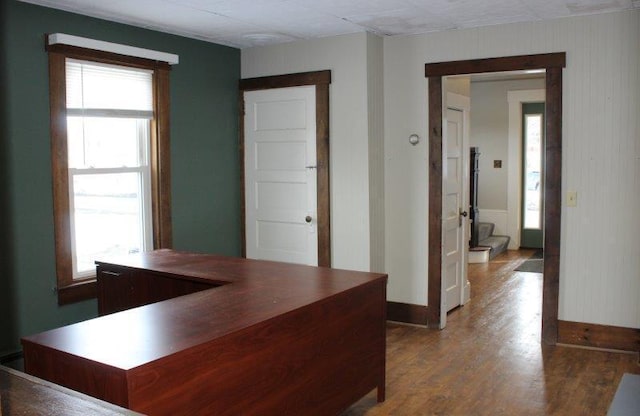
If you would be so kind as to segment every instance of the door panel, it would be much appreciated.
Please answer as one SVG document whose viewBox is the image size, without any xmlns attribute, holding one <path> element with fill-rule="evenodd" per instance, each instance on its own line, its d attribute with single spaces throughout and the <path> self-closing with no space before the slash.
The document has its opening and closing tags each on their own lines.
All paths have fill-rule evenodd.
<svg viewBox="0 0 640 416">
<path fill-rule="evenodd" d="M 317 256 L 316 147 L 315 87 L 283 88 L 245 92 L 245 218 L 246 256 L 251 258 L 317 265 Z"/>
<path fill-rule="evenodd" d="M 255 103 L 255 131 L 261 131 L 272 130 L 276 131 L 287 130 L 303 130 L 307 128 L 306 103 L 304 99 L 288 99 L 284 96 L 280 99 L 276 99 Z M 278 89 L 277 94 L 286 93 L 283 89 Z M 268 94 L 272 93 L 276 90 L 269 90 Z M 312 88 L 310 87 L 301 87 L 304 88 Z M 264 91 L 259 93 L 266 93 Z"/>
<path fill-rule="evenodd" d="M 443 160 L 445 164 L 443 170 L 443 286 L 445 306 L 443 310 L 447 312 L 463 303 L 464 285 L 467 277 L 463 275 L 464 269 L 464 254 L 463 221 L 466 221 L 466 217 L 462 217 L 461 213 L 466 211 L 467 207 L 463 205 L 463 181 L 464 117 L 463 111 L 450 108 L 446 109 L 446 124 L 444 149 L 445 153 Z"/>
</svg>

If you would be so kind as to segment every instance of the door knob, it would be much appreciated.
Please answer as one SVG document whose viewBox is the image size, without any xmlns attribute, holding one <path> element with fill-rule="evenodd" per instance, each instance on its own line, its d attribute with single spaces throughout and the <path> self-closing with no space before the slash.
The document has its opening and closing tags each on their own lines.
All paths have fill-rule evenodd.
<svg viewBox="0 0 640 416">
<path fill-rule="evenodd" d="M 305 217 L 305 221 L 308 223 L 311 223 L 312 219 L 312 217 L 308 215 Z"/>
<path fill-rule="evenodd" d="M 464 217 L 467 217 L 468 214 L 467 211 L 459 211 L 459 227 L 462 227 L 463 222 L 462 218 Z"/>
</svg>

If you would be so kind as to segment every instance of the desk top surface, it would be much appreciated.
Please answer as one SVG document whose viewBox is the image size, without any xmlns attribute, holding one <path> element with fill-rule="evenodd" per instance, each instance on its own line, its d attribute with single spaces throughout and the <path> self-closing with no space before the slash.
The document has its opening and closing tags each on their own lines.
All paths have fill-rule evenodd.
<svg viewBox="0 0 640 416">
<path fill-rule="evenodd" d="M 113 265 L 149 271 L 185 279 L 211 282 L 213 288 L 176 298 L 108 315 L 23 338 L 23 342 L 31 342 L 124 370 L 128 370 L 241 330 L 314 303 L 322 301 L 364 285 L 386 282 L 387 275 L 212 255 L 180 252 L 169 250 L 159 250 L 97 263 L 104 266 Z"/>
<path fill-rule="evenodd" d="M 0 414 L 8 416 L 15 415 L 79 416 L 92 415 L 97 416 L 136 415 L 140 414 L 71 390 L 9 368 L 0 366 Z"/>
</svg>

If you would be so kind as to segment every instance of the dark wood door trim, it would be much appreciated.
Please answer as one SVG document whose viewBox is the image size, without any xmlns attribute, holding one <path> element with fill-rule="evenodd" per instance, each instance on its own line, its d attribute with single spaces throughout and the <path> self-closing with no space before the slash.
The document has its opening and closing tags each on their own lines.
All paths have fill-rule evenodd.
<svg viewBox="0 0 640 416">
<path fill-rule="evenodd" d="M 532 69 L 546 69 L 546 105 L 545 109 L 546 127 L 545 155 L 546 159 L 544 231 L 545 236 L 542 319 L 542 341 L 548 344 L 556 344 L 558 337 L 558 311 L 560 246 L 562 131 L 562 69 L 566 64 L 566 52 L 555 53 L 433 63 L 425 64 L 425 75 L 428 79 L 429 89 L 429 197 L 428 288 L 427 324 L 432 327 L 438 327 L 443 312 L 441 307 L 442 192 L 442 76 L 452 75 Z"/>
<path fill-rule="evenodd" d="M 560 52 L 558 53 L 552 53 L 532 55 L 525 55 L 469 60 L 442 62 L 425 64 L 425 77 L 431 77 L 453 75 L 460 75 L 478 73 L 510 71 L 539 69 L 556 68 L 561 68 L 565 67 L 566 57 L 566 53 Z"/>
<path fill-rule="evenodd" d="M 241 91 L 260 90 L 267 89 L 292 87 L 314 85 L 327 85 L 331 83 L 331 70 L 318 71 L 299 73 L 251 78 L 247 78 L 239 80 L 239 87 Z"/>
<path fill-rule="evenodd" d="M 545 343 L 555 345 L 558 338 L 559 273 L 560 259 L 561 225 L 561 210 L 562 192 L 561 188 L 562 170 L 562 68 L 558 67 L 546 68 L 546 80 L 545 115 L 546 121 L 544 199 L 544 258 L 543 281 L 542 330 L 542 339 Z"/>
<path fill-rule="evenodd" d="M 244 92 L 248 91 L 281 88 L 315 85 L 316 107 L 316 144 L 317 166 L 317 214 L 318 236 L 318 266 L 331 267 L 330 201 L 330 166 L 329 159 L 330 155 L 329 136 L 329 85 L 331 81 L 331 70 L 319 71 L 243 79 L 239 80 L 239 110 L 240 118 L 239 135 L 241 203 L 241 228 L 242 256 L 246 258 L 245 221 L 245 188 L 244 165 Z"/>
<path fill-rule="evenodd" d="M 429 186 L 428 193 L 429 197 L 428 204 L 429 208 L 428 229 L 429 240 L 428 245 L 428 289 L 427 326 L 436 328 L 440 326 L 441 302 L 442 232 L 442 180 L 443 176 L 442 143 L 443 104 L 442 85 L 442 76 L 436 76 L 428 78 L 429 94 L 429 113 L 428 117 L 429 125 Z"/>
</svg>

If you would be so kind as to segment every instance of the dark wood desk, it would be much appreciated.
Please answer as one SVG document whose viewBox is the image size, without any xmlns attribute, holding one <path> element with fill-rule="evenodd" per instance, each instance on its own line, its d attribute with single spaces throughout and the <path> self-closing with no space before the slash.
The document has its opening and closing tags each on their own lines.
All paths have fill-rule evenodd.
<svg viewBox="0 0 640 416">
<path fill-rule="evenodd" d="M 162 250 L 110 262 L 98 262 L 99 279 L 129 277 L 131 294 L 124 296 L 135 305 L 155 298 L 145 294 L 156 279 L 172 279 L 186 282 L 192 293 L 23 338 L 26 372 L 122 406 L 147 414 L 284 415 L 336 415 L 376 387 L 379 401 L 383 401 L 385 392 L 385 361 L 386 275 Z M 101 313 L 108 313 L 104 297 L 100 302 Z M 107 287 L 106 297 L 119 296 Z M 128 306 L 114 302 L 116 309 Z M 215 286 L 203 291 L 201 285 Z"/>
<path fill-rule="evenodd" d="M 63 416 L 109 416 L 124 415 L 131 416 L 140 414 L 134 412 L 48 382 L 0 365 L 0 415 L 5 416 L 30 415 Z"/>
</svg>

